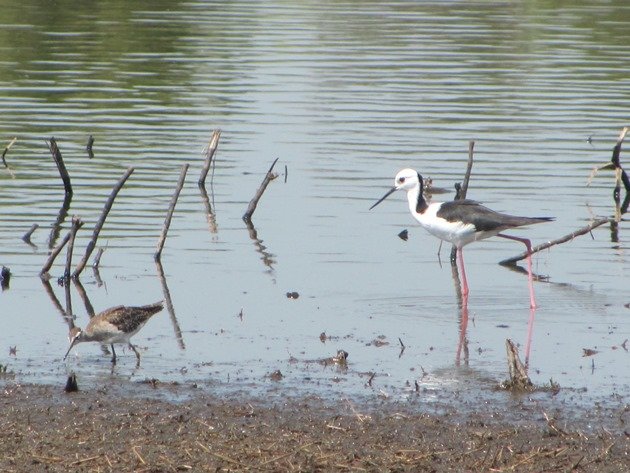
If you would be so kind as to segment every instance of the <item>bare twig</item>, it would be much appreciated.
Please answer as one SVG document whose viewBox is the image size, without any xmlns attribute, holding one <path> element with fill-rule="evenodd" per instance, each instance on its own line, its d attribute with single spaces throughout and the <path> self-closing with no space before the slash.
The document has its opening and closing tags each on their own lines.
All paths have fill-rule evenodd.
<svg viewBox="0 0 630 473">
<path fill-rule="evenodd" d="M 5 167 L 8 168 L 8 165 L 6 161 L 5 157 L 7 153 L 13 145 L 17 140 L 17 137 L 14 137 L 10 142 L 5 148 L 2 154 L 2 161 Z"/>
<path fill-rule="evenodd" d="M 57 145 L 55 138 L 51 137 L 48 143 L 48 145 L 54 161 L 57 167 L 64 185 L 65 193 L 68 195 L 72 195 L 73 191 L 72 188 L 69 174 L 66 168 L 60 151 Z"/>
<path fill-rule="evenodd" d="M 198 186 L 205 186 L 205 181 L 213 161 L 213 157 L 216 151 L 220 137 L 221 133 L 220 129 L 214 130 L 210 141 L 208 145 L 204 150 L 206 158 L 204 165 L 201 171 L 200 177 L 198 181 Z"/>
<path fill-rule="evenodd" d="M 56 258 L 63 248 L 68 242 L 70 240 L 71 234 L 69 231 L 64 237 L 60 243 L 52 250 L 47 260 L 44 265 L 40 271 L 40 277 L 45 278 L 53 264 Z"/>
<path fill-rule="evenodd" d="M 158 241 L 157 249 L 154 255 L 155 262 L 160 261 L 161 255 L 165 242 L 172 218 L 179 195 L 184 184 L 186 175 L 189 166 L 187 163 L 182 166 L 179 179 L 168 210 L 165 220 L 161 235 Z"/>
<path fill-rule="evenodd" d="M 556 245 L 566 242 L 575 238 L 576 237 L 590 232 L 594 229 L 606 223 L 610 222 L 610 218 L 603 218 L 597 220 L 586 226 L 562 237 L 536 246 L 532 248 L 531 254 L 533 254 Z M 523 252 L 515 256 L 503 260 L 498 263 L 504 265 L 513 265 L 517 262 L 528 257 L 528 252 Z"/>
<path fill-rule="evenodd" d="M 23 235 L 22 240 L 26 243 L 30 245 L 34 245 L 31 241 L 32 234 L 40 227 L 37 223 L 34 223 L 28 231 Z"/>
<path fill-rule="evenodd" d="M 246 222 L 251 222 L 251 218 L 257 206 L 259 201 L 263 194 L 270 181 L 276 178 L 278 176 L 272 172 L 275 165 L 279 158 L 276 158 L 273 162 L 271 166 L 265 176 L 262 183 L 254 196 L 250 202 L 246 211 L 242 218 Z"/>
<path fill-rule="evenodd" d="M 471 140 L 469 143 L 469 148 L 467 168 L 464 180 L 462 186 L 459 198 L 462 200 L 466 198 L 473 164 L 474 150 L 475 141 Z"/>
<path fill-rule="evenodd" d="M 61 228 L 68 214 L 68 212 L 71 202 L 72 198 L 72 194 L 64 194 L 64 199 L 61 207 L 59 211 L 56 219 L 52 226 L 48 240 L 48 245 L 51 250 L 53 248 L 61 230 Z"/>
<path fill-rule="evenodd" d="M 475 141 L 471 140 L 469 143 L 469 147 L 467 167 L 463 183 L 461 187 L 456 187 L 457 192 L 455 200 L 462 200 L 466 199 L 473 164 L 474 156 L 474 149 Z M 451 265 L 456 265 L 457 248 L 453 244 L 451 251 L 450 257 Z"/>
<path fill-rule="evenodd" d="M 123 186 L 130 175 L 134 172 L 134 168 L 130 166 L 119 180 L 113 189 L 105 204 L 100 217 L 94 228 L 92 237 L 86 248 L 86 251 L 83 257 L 77 266 L 72 276 L 74 278 L 78 278 L 85 267 L 91 254 L 96 246 L 97 239 L 115 199 L 120 190 Z"/>
<path fill-rule="evenodd" d="M 618 195 L 619 181 L 620 180 L 623 182 L 626 192 L 630 192 L 630 180 L 627 175 L 625 171 L 622 167 L 620 161 L 620 157 L 621 147 L 626 135 L 628 134 L 629 127 L 624 127 L 620 133 L 616 144 L 613 150 L 611 161 L 614 166 L 618 172 L 617 173 L 616 191 Z"/>
<path fill-rule="evenodd" d="M 86 150 L 88 154 L 88 156 L 91 160 L 94 156 L 93 149 L 94 140 L 95 141 L 93 136 L 91 135 L 89 135 L 88 140 L 86 146 Z"/>
<path fill-rule="evenodd" d="M 527 370 L 521 361 L 518 355 L 518 350 L 514 344 L 510 339 L 506 339 L 506 349 L 510 380 L 504 384 L 504 388 L 511 390 L 529 390 L 533 388 L 533 384 L 527 374 Z"/>
<path fill-rule="evenodd" d="M 99 267 L 101 258 L 105 250 L 104 248 L 100 247 L 98 250 L 96 255 L 93 261 L 92 266 L 95 270 L 96 269 Z"/>
<path fill-rule="evenodd" d="M 70 232 L 70 237 L 68 245 L 67 252 L 66 265 L 64 273 L 64 279 L 67 280 L 70 278 L 71 264 L 75 238 L 78 231 L 83 225 L 83 221 L 77 216 L 73 216 L 72 220 L 72 224 Z"/>
<path fill-rule="evenodd" d="M 11 273 L 9 268 L 1 265 L 0 270 L 0 288 L 3 290 L 8 289 L 10 281 Z"/>
</svg>

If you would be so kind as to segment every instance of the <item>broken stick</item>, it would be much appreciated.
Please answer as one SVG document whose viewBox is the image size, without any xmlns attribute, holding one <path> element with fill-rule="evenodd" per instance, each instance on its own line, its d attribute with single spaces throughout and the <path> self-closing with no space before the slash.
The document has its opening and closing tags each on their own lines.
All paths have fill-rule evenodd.
<svg viewBox="0 0 630 473">
<path fill-rule="evenodd" d="M 161 235 L 158 241 L 157 249 L 154 255 L 154 259 L 157 263 L 160 261 L 162 252 L 170 225 L 177 201 L 182 188 L 184 184 L 186 175 L 189 166 L 187 163 L 182 166 L 179 179 L 168 210 L 165 220 Z"/>
<path fill-rule="evenodd" d="M 525 366 L 521 361 L 518 355 L 518 350 L 514 344 L 510 339 L 506 339 L 506 346 L 508 366 L 510 379 L 502 384 L 503 388 L 513 391 L 533 390 L 534 386 L 529 377 Z"/>
<path fill-rule="evenodd" d="M 615 191 L 617 196 L 619 192 L 619 179 L 623 182 L 626 192 L 626 193 L 630 193 L 630 180 L 624 169 L 622 167 L 620 162 L 620 158 L 621 146 L 629 129 L 628 127 L 624 127 L 620 133 L 616 144 L 613 150 L 611 161 L 615 168 L 617 172 L 617 179 Z"/>
<path fill-rule="evenodd" d="M 468 160 L 466 172 L 459 197 L 462 200 L 466 199 L 473 163 L 475 141 L 471 140 L 469 143 L 469 147 Z"/>
<path fill-rule="evenodd" d="M 34 223 L 28 231 L 22 236 L 22 240 L 26 243 L 30 245 L 35 246 L 34 245 L 31 241 L 32 234 L 40 227 L 37 223 Z"/>
<path fill-rule="evenodd" d="M 95 257 L 93 261 L 92 266 L 95 270 L 96 269 L 99 267 L 101 258 L 105 250 L 101 247 L 102 248 L 99 248 Z"/>
<path fill-rule="evenodd" d="M 205 181 L 208 173 L 212 164 L 213 158 L 216 151 L 221 133 L 220 129 L 214 130 L 210 141 L 208 145 L 204 150 L 206 157 L 206 159 L 199 178 L 198 183 L 199 186 L 205 186 Z"/>
<path fill-rule="evenodd" d="M 469 143 L 468 158 L 467 167 L 463 183 L 461 187 L 456 186 L 457 193 L 455 199 L 456 200 L 462 200 L 466 199 L 467 192 L 468 188 L 473 164 L 474 153 L 474 149 L 475 141 L 470 139 Z M 453 244 L 450 257 L 451 265 L 456 264 L 456 259 L 457 249 Z"/>
<path fill-rule="evenodd" d="M 242 218 L 246 222 L 251 222 L 251 218 L 253 214 L 257 207 L 259 201 L 268 185 L 271 180 L 275 179 L 279 175 L 272 173 L 273 169 L 279 158 L 276 158 L 273 162 L 271 166 L 265 176 L 259 188 L 254 196 L 250 202 L 247 209 Z"/>
<path fill-rule="evenodd" d="M 66 195 L 71 195 L 73 193 L 69 174 L 66 168 L 60 151 L 57 145 L 55 138 L 51 137 L 48 143 L 48 145 L 54 161 L 57 167 L 64 185 Z"/>
<path fill-rule="evenodd" d="M 64 237 L 60 243 L 52 250 L 47 260 L 42 268 L 39 273 L 40 277 L 44 279 L 48 279 L 47 275 L 54 262 L 54 261 L 63 248 L 68 242 L 70 240 L 71 234 L 69 231 Z"/>
<path fill-rule="evenodd" d="M 5 167 L 8 168 L 8 165 L 5 158 L 6 155 L 9 150 L 17 140 L 17 137 L 14 137 L 6 147 L 3 152 L 2 155 L 2 161 Z"/>
<path fill-rule="evenodd" d="M 77 216 L 73 216 L 72 220 L 72 224 L 70 232 L 70 237 L 67 250 L 66 265 L 63 278 L 67 281 L 70 277 L 72 258 L 73 251 L 75 238 L 78 231 L 83 225 L 83 221 Z"/>
<path fill-rule="evenodd" d="M 129 177 L 134 171 L 134 167 L 129 167 L 114 187 L 104 206 L 100 217 L 94 228 L 92 237 L 86 248 L 86 252 L 73 273 L 72 278 L 78 278 L 80 274 L 86 266 L 88 260 L 96 245 L 96 242 L 103 225 L 117 195 Z"/>
<path fill-rule="evenodd" d="M 532 248 L 531 254 L 541 251 L 548 248 L 571 240 L 578 236 L 591 232 L 594 229 L 610 221 L 610 218 L 602 218 L 586 226 L 560 238 L 538 245 Z M 499 262 L 500 265 L 513 265 L 517 262 L 524 259 L 528 256 L 528 252 L 522 252 L 520 254 L 510 258 L 505 259 Z"/>
<path fill-rule="evenodd" d="M 86 146 L 86 150 L 88 154 L 88 156 L 91 160 L 94 156 L 93 149 L 94 140 L 95 141 L 93 136 L 91 135 L 89 135 L 88 140 Z"/>
</svg>

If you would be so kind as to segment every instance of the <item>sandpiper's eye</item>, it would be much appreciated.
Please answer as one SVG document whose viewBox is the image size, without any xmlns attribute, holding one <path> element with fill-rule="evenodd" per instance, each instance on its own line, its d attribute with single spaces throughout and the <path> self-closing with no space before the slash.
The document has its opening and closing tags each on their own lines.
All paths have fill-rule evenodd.
<svg viewBox="0 0 630 473">
<path fill-rule="evenodd" d="M 400 177 L 398 180 L 400 184 L 404 183 L 405 181 L 405 177 Z"/>
</svg>

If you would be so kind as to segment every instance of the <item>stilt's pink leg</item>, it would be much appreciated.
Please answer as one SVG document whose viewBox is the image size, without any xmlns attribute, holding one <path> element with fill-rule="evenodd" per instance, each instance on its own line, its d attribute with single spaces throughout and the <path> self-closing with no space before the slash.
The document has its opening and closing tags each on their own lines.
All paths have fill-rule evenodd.
<svg viewBox="0 0 630 473">
<path fill-rule="evenodd" d="M 533 329 L 535 317 L 535 309 L 533 306 L 530 310 L 530 317 L 528 323 L 527 336 L 525 348 L 525 368 L 528 369 L 529 367 L 529 362 L 533 333 Z"/>
<path fill-rule="evenodd" d="M 461 275 L 462 285 L 462 296 L 467 297 L 469 293 L 469 289 L 466 276 L 463 257 L 463 248 L 457 248 L 457 257 L 459 265 Z"/>
<path fill-rule="evenodd" d="M 456 355 L 456 365 L 460 365 L 461 354 L 463 349 L 466 342 L 466 338 L 468 321 L 468 310 L 467 306 L 468 298 L 465 294 L 462 298 L 460 328 L 460 337 L 459 337 Z"/>
<path fill-rule="evenodd" d="M 528 277 L 530 297 L 530 308 L 534 309 L 537 307 L 534 295 L 533 282 L 532 260 L 531 257 L 532 249 L 531 245 L 531 241 L 528 239 L 502 234 L 498 234 L 497 236 L 508 239 L 518 241 L 522 243 L 526 246 L 527 250 Z"/>
</svg>

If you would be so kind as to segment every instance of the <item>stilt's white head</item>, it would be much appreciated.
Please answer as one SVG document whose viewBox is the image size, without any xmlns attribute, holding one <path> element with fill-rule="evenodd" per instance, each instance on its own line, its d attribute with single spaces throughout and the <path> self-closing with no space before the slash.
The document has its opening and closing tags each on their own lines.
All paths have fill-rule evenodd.
<svg viewBox="0 0 630 473">
<path fill-rule="evenodd" d="M 393 193 L 398 190 L 402 190 L 409 191 L 417 188 L 422 189 L 422 177 L 414 169 L 406 168 L 398 172 L 395 178 L 394 186 L 378 201 L 370 207 L 370 211 Z"/>
<path fill-rule="evenodd" d="M 395 186 L 396 190 L 408 190 L 412 189 L 421 183 L 421 176 L 414 170 L 409 168 L 405 168 L 398 172 L 395 178 Z"/>
</svg>

